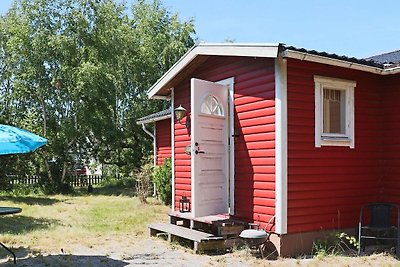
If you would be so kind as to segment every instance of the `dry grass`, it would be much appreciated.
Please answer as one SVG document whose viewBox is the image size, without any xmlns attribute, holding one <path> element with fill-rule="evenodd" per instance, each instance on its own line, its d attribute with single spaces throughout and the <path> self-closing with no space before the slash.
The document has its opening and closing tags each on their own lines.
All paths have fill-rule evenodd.
<svg viewBox="0 0 400 267">
<path fill-rule="evenodd" d="M 308 259 L 304 258 L 279 258 L 276 260 L 267 260 L 259 258 L 245 250 L 240 250 L 232 253 L 213 257 L 210 261 L 207 266 L 263 266 L 286 267 L 315 267 L 319 266 L 336 267 L 350 267 L 383 266 L 387 267 L 392 266 L 400 266 L 400 262 L 390 255 L 384 254 L 375 254 L 370 256 L 356 257 L 334 256 L 328 256 L 320 258 L 312 258 Z"/>
<path fill-rule="evenodd" d="M 163 240 L 148 237 L 146 225 L 151 222 L 160 221 L 166 221 L 169 208 L 151 198 L 148 205 L 142 205 L 137 198 L 127 195 L 94 195 L 90 196 L 32 196 L 26 197 L 0 196 L 0 206 L 18 206 L 24 210 L 21 214 L 0 217 L 0 241 L 16 249 L 21 266 L 125 266 L 122 262 L 128 262 L 133 265 L 154 264 L 169 266 L 280 266 L 400 266 L 399 262 L 390 255 L 378 254 L 366 257 L 341 257 L 337 256 L 308 259 L 281 259 L 270 261 L 258 258 L 246 249 L 236 250 L 232 253 L 221 255 L 196 255 L 191 250 Z M 9 257 L 4 250 L 0 248 L 0 257 Z M 111 264 L 114 259 L 120 259 L 113 265 Z M 84 265 L 88 262 L 92 265 Z"/>
<path fill-rule="evenodd" d="M 17 206 L 22 208 L 22 213 L 12 216 L 4 216 L 0 218 L 1 241 L 16 247 L 33 248 L 41 252 L 54 252 L 54 250 L 68 250 L 69 247 L 78 245 L 89 247 L 100 242 L 111 240 L 118 242 L 119 238 L 134 237 L 144 237 L 147 233 L 147 224 L 153 221 L 165 220 L 168 208 L 152 199 L 148 205 L 142 205 L 136 197 L 120 196 L 76 196 L 72 197 L 60 196 L 53 196 L 49 197 L 2 197 L 1 206 Z"/>
</svg>

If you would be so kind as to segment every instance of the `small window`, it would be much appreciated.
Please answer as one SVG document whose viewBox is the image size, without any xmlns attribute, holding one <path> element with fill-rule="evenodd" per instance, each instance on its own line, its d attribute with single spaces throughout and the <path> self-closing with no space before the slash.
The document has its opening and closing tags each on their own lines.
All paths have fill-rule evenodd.
<svg viewBox="0 0 400 267">
<path fill-rule="evenodd" d="M 328 89 L 323 88 L 323 133 L 330 134 L 346 134 L 345 123 L 346 120 L 345 115 L 346 114 L 345 109 L 345 90 Z"/>
<path fill-rule="evenodd" d="M 213 96 L 212 95 L 208 95 L 203 101 L 201 105 L 201 112 L 205 114 L 221 116 L 224 116 L 223 108 L 222 107 L 218 100 Z"/>
<path fill-rule="evenodd" d="M 315 86 L 315 147 L 328 146 L 348 146 L 354 149 L 354 89 L 357 84 L 353 81 L 317 76 L 314 76 Z"/>
</svg>

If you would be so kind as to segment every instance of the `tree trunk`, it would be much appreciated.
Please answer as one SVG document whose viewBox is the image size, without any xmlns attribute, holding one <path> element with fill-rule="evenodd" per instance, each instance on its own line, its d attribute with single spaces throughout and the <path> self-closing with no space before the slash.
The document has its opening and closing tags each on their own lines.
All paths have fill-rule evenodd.
<svg viewBox="0 0 400 267">
<path fill-rule="evenodd" d="M 66 178 L 68 163 L 66 162 L 63 163 L 63 168 L 61 180 L 61 183 L 64 183 Z"/>
<path fill-rule="evenodd" d="M 47 157 L 43 157 L 47 172 L 49 182 L 52 183 L 53 183 L 53 179 L 51 171 L 50 166 L 46 158 Z"/>
<path fill-rule="evenodd" d="M 47 135 L 47 120 L 46 109 L 46 105 L 44 100 L 42 97 L 41 101 L 42 107 L 43 125 L 43 135 L 46 139 Z M 45 156 L 43 157 L 47 172 L 49 182 L 52 183 L 53 183 L 53 179 L 50 167 L 50 165 L 47 159 L 46 155 Z M 46 153 L 45 151 L 45 155 Z"/>
<path fill-rule="evenodd" d="M 43 135 L 46 139 L 47 131 L 47 122 L 46 107 L 44 99 L 43 98 L 41 102 L 42 106 L 43 122 Z"/>
</svg>

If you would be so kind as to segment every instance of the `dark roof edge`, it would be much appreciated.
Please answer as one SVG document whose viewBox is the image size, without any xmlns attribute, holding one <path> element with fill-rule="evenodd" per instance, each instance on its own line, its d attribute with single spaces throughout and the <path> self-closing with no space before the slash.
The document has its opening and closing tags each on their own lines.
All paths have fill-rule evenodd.
<svg viewBox="0 0 400 267">
<path fill-rule="evenodd" d="M 293 46 L 289 46 L 281 45 L 282 52 L 287 50 L 294 51 L 302 53 L 324 57 L 348 62 L 373 67 L 383 69 L 381 70 L 385 69 L 385 66 L 372 60 L 362 59 L 360 59 L 353 57 L 342 56 L 325 52 L 321 52 L 314 50 L 309 50 L 302 48 L 298 48 Z"/>
<path fill-rule="evenodd" d="M 136 121 L 137 124 L 143 124 L 150 123 L 154 122 L 171 118 L 171 108 L 169 108 L 164 110 L 163 110 L 146 116 L 138 119 Z"/>
</svg>

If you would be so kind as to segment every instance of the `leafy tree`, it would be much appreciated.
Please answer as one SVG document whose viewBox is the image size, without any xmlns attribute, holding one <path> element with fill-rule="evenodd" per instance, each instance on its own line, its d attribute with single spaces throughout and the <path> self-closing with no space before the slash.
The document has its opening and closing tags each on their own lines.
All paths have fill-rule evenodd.
<svg viewBox="0 0 400 267">
<path fill-rule="evenodd" d="M 22 127 L 48 138 L 50 143 L 33 155 L 30 164 L 36 166 L 34 172 L 41 174 L 45 173 L 49 183 L 64 182 L 70 163 L 79 160 L 85 161 L 91 158 L 97 159 L 102 163 L 119 166 L 120 171 L 128 173 L 140 166 L 143 158 L 151 151 L 151 142 L 136 124 L 136 119 L 165 107 L 169 103 L 147 100 L 146 90 L 194 43 L 193 38 L 194 30 L 192 21 L 180 22 L 177 14 L 171 14 L 158 0 L 148 3 L 143 0 L 135 2 L 129 10 L 125 4 L 111 0 L 17 0 L 7 14 L 0 18 L 0 121 Z"/>
</svg>

